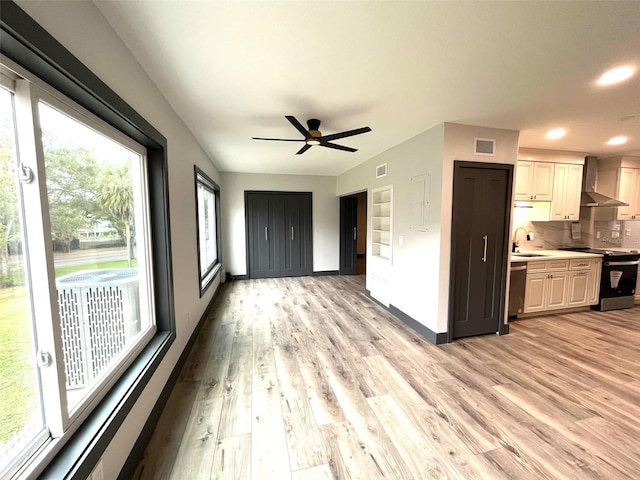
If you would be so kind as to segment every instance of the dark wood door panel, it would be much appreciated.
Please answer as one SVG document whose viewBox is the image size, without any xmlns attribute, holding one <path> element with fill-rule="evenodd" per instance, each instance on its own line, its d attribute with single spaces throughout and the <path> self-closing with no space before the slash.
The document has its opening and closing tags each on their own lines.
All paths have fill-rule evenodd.
<svg viewBox="0 0 640 480">
<path fill-rule="evenodd" d="M 505 283 L 507 251 L 508 204 L 511 193 L 512 170 L 505 166 L 491 167 L 485 164 L 476 167 L 468 162 L 455 162 L 452 238 L 451 287 L 450 306 L 452 338 L 499 332 L 504 315 Z"/>
</svg>

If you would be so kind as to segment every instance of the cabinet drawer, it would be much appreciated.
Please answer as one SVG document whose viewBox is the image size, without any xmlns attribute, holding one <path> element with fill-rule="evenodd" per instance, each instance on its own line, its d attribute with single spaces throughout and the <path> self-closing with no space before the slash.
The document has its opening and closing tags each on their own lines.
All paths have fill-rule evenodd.
<svg viewBox="0 0 640 480">
<path fill-rule="evenodd" d="M 536 261 L 528 262 L 527 269 L 528 272 L 552 272 L 567 271 L 569 268 L 569 260 L 564 259 L 560 260 L 556 260 Z"/>
<path fill-rule="evenodd" d="M 569 269 L 572 270 L 589 270 L 592 266 L 593 259 L 572 259 L 569 263 Z"/>
</svg>

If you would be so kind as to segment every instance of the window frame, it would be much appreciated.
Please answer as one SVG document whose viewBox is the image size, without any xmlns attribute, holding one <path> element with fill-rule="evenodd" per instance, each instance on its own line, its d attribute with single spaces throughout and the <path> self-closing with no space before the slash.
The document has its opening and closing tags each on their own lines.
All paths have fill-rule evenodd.
<svg viewBox="0 0 640 480">
<path fill-rule="evenodd" d="M 72 425 L 67 438 L 51 440 L 40 452 L 36 460 L 18 474 L 44 478 L 86 479 L 133 408 L 176 338 L 170 229 L 168 179 L 167 140 L 148 122 L 36 22 L 12 1 L 3 1 L 0 19 L 0 32 L 3 40 L 0 44 L 1 61 L 10 67 L 22 68 L 124 134 L 147 148 L 149 201 L 151 211 L 150 226 L 151 227 L 154 297 L 157 331 L 139 355 L 82 423 Z"/>
<path fill-rule="evenodd" d="M 220 187 L 203 171 L 194 164 L 195 194 L 196 218 L 196 231 L 197 257 L 200 293 L 201 298 L 213 282 L 220 270 L 222 265 L 221 227 L 220 208 Z M 216 260 L 208 265 L 203 274 L 202 269 L 202 260 L 200 240 L 200 208 L 198 190 L 200 185 L 207 191 L 213 194 L 215 202 L 214 208 L 215 218 L 216 252 Z"/>
</svg>

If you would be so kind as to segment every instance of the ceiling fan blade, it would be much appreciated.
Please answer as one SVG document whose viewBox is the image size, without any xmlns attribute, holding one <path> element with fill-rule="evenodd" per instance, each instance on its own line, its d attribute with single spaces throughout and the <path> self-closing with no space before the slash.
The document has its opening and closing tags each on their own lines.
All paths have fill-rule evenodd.
<svg viewBox="0 0 640 480">
<path fill-rule="evenodd" d="M 355 152 L 358 150 L 357 149 L 340 145 L 327 142 L 323 141 L 321 141 L 320 145 L 325 147 L 346 151 L 351 152 Z M 324 136 L 323 139 L 324 141 Z"/>
<path fill-rule="evenodd" d="M 296 151 L 297 156 L 298 154 L 302 154 L 308 150 L 310 147 L 311 149 L 311 145 L 307 144 L 306 143 L 297 153 Z"/>
<path fill-rule="evenodd" d="M 361 128 L 323 136 L 322 135 L 321 140 L 329 141 L 347 137 L 372 131 L 370 127 L 363 127 Z"/>
<path fill-rule="evenodd" d="M 252 139 L 257 140 L 279 141 L 296 142 L 303 142 L 306 140 L 304 139 L 284 139 L 268 138 L 256 137 L 252 137 Z"/>
<path fill-rule="evenodd" d="M 309 135 L 309 133 L 297 119 L 293 116 L 285 116 L 285 117 L 306 139 Z"/>
</svg>

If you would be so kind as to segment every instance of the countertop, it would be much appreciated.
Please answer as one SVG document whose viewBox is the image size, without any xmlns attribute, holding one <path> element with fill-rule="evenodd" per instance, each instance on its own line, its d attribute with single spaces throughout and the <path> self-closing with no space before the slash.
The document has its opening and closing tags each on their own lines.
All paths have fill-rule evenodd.
<svg viewBox="0 0 640 480">
<path fill-rule="evenodd" d="M 542 261 L 560 259 L 594 258 L 600 258 L 604 255 L 591 253 L 557 250 L 526 250 L 519 253 L 511 253 L 511 262 L 536 261 Z M 533 254 L 537 256 L 525 256 L 528 254 Z"/>
</svg>

